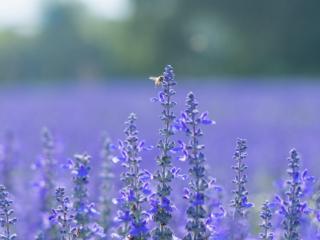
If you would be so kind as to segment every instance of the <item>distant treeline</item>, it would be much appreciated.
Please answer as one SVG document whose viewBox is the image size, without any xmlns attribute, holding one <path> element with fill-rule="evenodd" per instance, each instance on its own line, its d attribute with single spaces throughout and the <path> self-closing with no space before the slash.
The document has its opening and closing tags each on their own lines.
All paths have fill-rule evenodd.
<svg viewBox="0 0 320 240">
<path fill-rule="evenodd" d="M 157 74 L 157 69 L 168 63 L 173 64 L 178 72 L 191 76 L 230 75 L 314 75 L 320 74 L 320 13 L 320 1 L 315 0 L 303 1 L 299 0 L 267 1 L 245 0 L 240 1 L 228 0 L 221 1 L 215 0 L 196 1 L 192 0 L 131 0 L 132 11 L 129 17 L 120 21 L 112 21 L 96 17 L 90 13 L 82 6 L 72 1 L 63 4 L 52 1 L 44 7 L 41 25 L 34 34 L 23 34 L 10 30 L 0 32 L 0 81 L 47 81 L 64 79 L 107 79 L 111 76 L 140 76 L 149 73 Z"/>
</svg>

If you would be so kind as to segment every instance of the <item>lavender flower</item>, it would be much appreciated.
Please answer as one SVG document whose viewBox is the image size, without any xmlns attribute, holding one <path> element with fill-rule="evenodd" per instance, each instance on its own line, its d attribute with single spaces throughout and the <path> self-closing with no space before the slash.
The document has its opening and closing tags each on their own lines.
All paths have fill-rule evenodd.
<svg viewBox="0 0 320 240">
<path fill-rule="evenodd" d="M 281 199 L 278 195 L 277 199 L 280 206 L 279 214 L 283 215 L 284 219 L 282 223 L 284 231 L 284 238 L 288 240 L 297 240 L 301 239 L 299 229 L 301 224 L 302 218 L 304 214 L 308 213 L 308 209 L 307 204 L 302 202 L 303 190 L 303 182 L 305 178 L 304 174 L 301 173 L 300 168 L 300 157 L 297 151 L 294 149 L 290 151 L 290 155 L 288 159 L 289 162 L 287 171 L 289 178 L 286 183 L 287 185 L 287 190 L 285 194 L 285 198 Z"/>
<path fill-rule="evenodd" d="M 204 124 L 211 124 L 214 122 L 206 118 L 208 113 L 202 113 L 199 117 L 198 104 L 193 93 L 188 93 L 186 101 L 186 110 L 182 113 L 182 117 L 180 119 L 181 127 L 186 134 L 189 140 L 187 144 L 182 144 L 183 151 L 185 155 L 184 158 L 189 162 L 189 172 L 190 178 L 189 187 L 186 191 L 185 197 L 189 200 L 189 206 L 187 210 L 188 221 L 186 226 L 187 234 L 184 238 L 186 240 L 192 240 L 207 239 L 210 235 L 206 225 L 206 219 L 208 215 L 206 203 L 207 199 L 206 193 L 209 187 L 209 180 L 207 176 L 204 164 L 205 162 L 205 157 L 202 151 L 205 145 L 201 145 L 199 140 L 203 133 L 200 126 Z"/>
<path fill-rule="evenodd" d="M 157 192 L 154 199 L 151 200 L 153 216 L 156 226 L 152 233 L 153 240 L 171 240 L 173 237 L 173 233 L 168 225 L 172 217 L 172 206 L 170 198 L 172 189 L 170 184 L 174 177 L 173 173 L 171 171 L 172 164 L 171 161 L 172 157 L 169 151 L 174 150 L 175 144 L 171 137 L 174 135 L 174 124 L 175 116 L 172 110 L 176 104 L 172 99 L 175 94 L 173 87 L 177 84 L 174 80 L 174 75 L 173 68 L 169 65 L 167 65 L 163 74 L 163 80 L 161 86 L 162 90 L 159 92 L 159 96 L 157 99 L 163 108 L 161 118 L 163 126 L 160 130 L 161 138 L 157 146 L 160 151 L 160 154 L 157 158 L 158 169 L 155 173 L 153 177 L 158 182 L 157 187 Z"/>
<path fill-rule="evenodd" d="M 113 157 L 112 152 L 114 147 L 109 138 L 108 137 L 104 137 L 103 148 L 101 152 L 102 164 L 101 181 L 102 181 L 101 185 L 99 202 L 100 202 L 99 206 L 100 218 L 99 224 L 103 227 L 105 235 L 106 234 L 107 235 L 112 223 L 111 214 L 112 200 L 110 196 L 114 179 L 114 174 L 113 174 L 111 165 Z"/>
<path fill-rule="evenodd" d="M 58 226 L 59 231 L 58 238 L 60 240 L 75 240 L 77 239 L 78 231 L 77 227 L 75 223 L 74 215 L 72 212 L 72 205 L 69 198 L 65 196 L 65 189 L 60 187 L 56 189 L 55 199 L 56 197 L 56 204 L 57 204 L 56 208 L 52 209 L 52 213 L 49 219 L 57 226 Z"/>
<path fill-rule="evenodd" d="M 272 222 L 271 224 L 272 216 L 272 212 L 270 206 L 270 204 L 267 200 L 263 205 L 261 210 L 260 217 L 262 219 L 262 223 L 260 225 L 261 228 L 260 239 L 267 240 L 273 240 L 274 238 L 272 231 Z"/>
<path fill-rule="evenodd" d="M 40 205 L 41 221 L 42 219 L 41 226 L 42 224 L 41 231 L 37 234 L 36 239 L 38 240 L 51 238 L 55 238 L 57 233 L 54 225 L 50 225 L 48 221 L 48 217 L 54 205 L 53 200 L 55 189 L 54 176 L 56 161 L 54 157 L 55 146 L 53 138 L 51 132 L 47 128 L 43 128 L 41 136 L 42 138 L 42 154 L 41 159 L 37 166 L 41 172 L 40 173 L 41 177 L 38 181 L 37 185 L 39 188 Z"/>
<path fill-rule="evenodd" d="M 90 160 L 90 156 L 86 154 L 81 155 L 75 155 L 74 161 L 71 165 L 71 168 L 73 176 L 73 208 L 75 212 L 75 219 L 77 224 L 79 228 L 79 232 L 78 237 L 83 240 L 90 239 L 96 235 L 99 236 L 103 236 L 100 226 L 94 222 L 93 217 L 97 212 L 94 207 L 94 205 L 89 203 L 88 196 L 88 191 L 89 175 L 91 167 L 89 166 Z"/>
<path fill-rule="evenodd" d="M 123 142 L 119 141 L 119 148 L 122 154 L 121 159 L 126 170 L 125 172 L 121 174 L 121 179 L 123 183 L 123 187 L 120 192 L 118 218 L 120 225 L 118 231 L 119 237 L 140 240 L 144 240 L 149 238 L 149 231 L 147 227 L 147 218 L 148 216 L 145 210 L 143 210 L 143 205 L 146 203 L 149 192 L 148 185 L 145 180 L 150 180 L 149 176 L 146 172 L 141 170 L 140 167 L 141 158 L 139 154 L 144 148 L 144 142 L 139 141 L 137 128 L 135 124 L 136 119 L 136 115 L 132 113 L 129 116 L 125 124 L 126 127 L 124 132 L 127 138 Z"/>
<path fill-rule="evenodd" d="M 236 161 L 235 165 L 232 166 L 232 169 L 234 169 L 236 175 L 234 180 L 233 181 L 234 185 L 235 183 L 236 188 L 237 189 L 233 190 L 234 198 L 231 202 L 231 207 L 235 208 L 234 209 L 234 218 L 242 217 L 246 217 L 247 209 L 252 207 L 253 205 L 252 203 L 248 202 L 248 191 L 246 190 L 247 176 L 245 173 L 247 166 L 243 161 L 247 156 L 246 149 L 247 151 L 247 145 L 246 140 L 242 139 L 238 139 L 237 141 L 236 150 L 234 156 L 234 160 Z"/>
<path fill-rule="evenodd" d="M 247 146 L 246 140 L 242 139 L 238 139 L 236 144 L 236 148 L 234 156 L 235 163 L 232 167 L 235 172 L 235 177 L 233 181 L 235 188 L 232 192 L 234 196 L 233 200 L 231 201 L 232 213 L 232 218 L 227 220 L 231 221 L 228 223 L 229 227 L 229 234 L 231 237 L 231 239 L 237 239 L 242 240 L 246 239 L 248 233 L 248 229 L 246 218 L 247 214 L 247 210 L 254 205 L 248 201 L 248 191 L 246 190 L 247 176 L 245 172 L 247 168 L 247 166 L 243 161 L 247 156 L 246 150 Z"/>
<path fill-rule="evenodd" d="M 6 189 L 3 185 L 0 185 L 0 223 L 3 230 L 0 236 L 1 239 L 6 240 L 12 240 L 16 238 L 17 236 L 13 231 L 12 229 L 17 220 L 15 219 L 17 218 L 13 217 L 14 212 L 12 208 L 12 200 L 9 199 L 9 194 Z"/>
<path fill-rule="evenodd" d="M 211 179 L 209 183 L 209 192 L 208 197 L 209 195 L 208 204 L 208 210 L 209 216 L 206 221 L 206 225 L 209 230 L 212 237 L 212 239 L 225 239 L 223 236 L 227 233 L 226 229 L 224 225 L 224 221 L 227 213 L 223 205 L 224 191 L 224 190 L 221 186 L 217 185 L 216 186 L 216 181 L 215 179 Z"/>
</svg>

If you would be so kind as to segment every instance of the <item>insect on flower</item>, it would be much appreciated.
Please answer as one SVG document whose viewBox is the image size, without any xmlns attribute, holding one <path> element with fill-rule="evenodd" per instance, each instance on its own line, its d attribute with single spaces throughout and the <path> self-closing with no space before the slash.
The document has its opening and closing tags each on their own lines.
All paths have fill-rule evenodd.
<svg viewBox="0 0 320 240">
<path fill-rule="evenodd" d="M 157 181 L 157 190 L 155 194 L 155 199 L 153 202 L 152 218 L 156 223 L 156 225 L 152 232 L 152 239 L 157 240 L 172 240 L 174 235 L 173 232 L 169 226 L 169 223 L 172 217 L 172 212 L 173 206 L 171 202 L 171 183 L 174 177 L 172 170 L 172 157 L 171 152 L 175 147 L 175 143 L 172 138 L 174 134 L 173 125 L 176 118 L 173 109 L 176 104 L 172 99 L 175 94 L 174 87 L 176 83 L 174 79 L 174 73 L 171 65 L 167 65 L 164 70 L 162 79 L 161 90 L 159 93 L 159 101 L 162 107 L 162 112 L 161 119 L 163 124 L 159 131 L 160 135 L 160 139 L 157 146 L 159 150 L 159 154 L 156 158 L 158 168 L 152 177 Z"/>
<path fill-rule="evenodd" d="M 164 78 L 161 74 L 160 76 L 154 77 L 152 76 L 148 78 L 153 81 L 154 81 L 155 85 L 156 86 L 160 86 L 163 82 Z"/>
</svg>

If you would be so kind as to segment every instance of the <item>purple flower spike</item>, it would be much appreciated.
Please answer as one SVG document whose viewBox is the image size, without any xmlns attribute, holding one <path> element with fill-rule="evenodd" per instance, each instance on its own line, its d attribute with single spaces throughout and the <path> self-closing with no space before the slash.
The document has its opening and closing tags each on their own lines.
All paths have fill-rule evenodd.
<svg viewBox="0 0 320 240">
<path fill-rule="evenodd" d="M 117 235 L 122 239 L 130 238 L 144 240 L 148 238 L 150 234 L 147 225 L 148 218 L 145 210 L 143 210 L 143 204 L 147 202 L 147 198 L 150 194 L 149 184 L 146 182 L 150 180 L 150 174 L 148 171 L 140 169 L 140 163 L 142 159 L 139 155 L 141 151 L 146 150 L 144 141 L 140 141 L 138 137 L 138 131 L 135 124 L 136 120 L 136 115 L 132 113 L 129 116 L 125 124 L 125 131 L 124 131 L 126 138 L 119 147 L 119 149 L 122 153 L 125 170 L 121 175 L 123 186 L 120 192 L 120 197 L 117 203 L 119 209 L 117 217 L 119 225 Z"/>
<path fill-rule="evenodd" d="M 154 196 L 158 199 L 152 203 L 157 205 L 152 206 L 153 219 L 156 225 L 152 232 L 152 238 L 162 240 L 160 239 L 173 240 L 173 233 L 171 229 L 168 225 L 172 217 L 171 213 L 172 209 L 170 198 L 171 192 L 171 188 L 170 183 L 175 177 L 171 170 L 171 162 L 172 158 L 171 153 L 175 151 L 175 143 L 172 139 L 172 137 L 179 128 L 176 122 L 175 115 L 172 110 L 176 104 L 172 99 L 175 94 L 173 87 L 177 84 L 174 80 L 174 74 L 172 66 L 168 65 L 165 68 L 163 75 L 163 80 L 161 84 L 161 89 L 159 95 L 159 101 L 162 107 L 162 113 L 160 117 L 163 123 L 163 126 L 160 130 L 161 138 L 158 143 L 158 148 L 160 153 L 157 159 L 158 168 L 154 174 L 153 179 L 157 180 L 157 194 Z"/>
<path fill-rule="evenodd" d="M 210 215 L 207 211 L 207 191 L 210 185 L 210 179 L 206 176 L 205 165 L 205 157 L 202 151 L 205 147 L 203 144 L 200 144 L 200 138 L 203 134 L 201 128 L 200 128 L 202 124 L 208 124 L 207 113 L 201 114 L 199 117 L 198 103 L 193 93 L 188 93 L 186 100 L 186 108 L 179 120 L 180 124 L 180 129 L 185 132 L 188 138 L 188 142 L 186 143 L 179 142 L 182 154 L 179 158 L 179 160 L 188 162 L 189 166 L 189 189 L 185 189 L 184 194 L 184 198 L 188 200 L 189 204 L 187 210 L 187 215 L 188 219 L 185 229 L 186 227 L 187 232 L 184 238 L 185 240 L 200 239 L 207 239 L 212 235 L 211 228 L 211 224 L 206 224 L 209 222 L 208 217 Z"/>
<path fill-rule="evenodd" d="M 284 239 L 297 240 L 301 240 L 300 233 L 300 229 L 302 222 L 303 216 L 311 213 L 312 211 L 308 206 L 306 202 L 303 202 L 303 198 L 308 191 L 308 188 L 312 186 L 308 184 L 308 180 L 312 180 L 310 181 L 313 182 L 313 177 L 309 177 L 307 171 L 300 171 L 300 157 L 297 151 L 294 149 L 290 151 L 290 155 L 287 162 L 289 162 L 287 171 L 289 178 L 286 182 L 286 190 L 284 198 L 277 196 L 275 203 L 278 207 L 278 213 L 282 215 L 283 219 L 282 224 L 284 232 Z"/>
</svg>

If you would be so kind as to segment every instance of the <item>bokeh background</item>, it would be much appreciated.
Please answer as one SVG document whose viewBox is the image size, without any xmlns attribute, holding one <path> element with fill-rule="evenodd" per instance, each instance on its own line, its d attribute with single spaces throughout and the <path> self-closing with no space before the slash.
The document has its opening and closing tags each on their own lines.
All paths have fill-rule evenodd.
<svg viewBox="0 0 320 240">
<path fill-rule="evenodd" d="M 279 186 L 279 179 L 285 176 L 286 158 L 290 149 L 295 146 L 303 157 L 304 166 L 311 170 L 311 174 L 319 176 L 320 144 L 320 87 L 319 83 L 320 65 L 320 2 L 316 0 L 302 1 L 298 0 L 268 1 L 245 0 L 241 1 L 191 0 L 12 0 L 0 2 L 0 132 L 3 152 L 10 145 L 14 153 L 13 186 L 8 188 L 16 195 L 19 215 L 27 219 L 32 209 L 36 191 L 32 187 L 32 180 L 35 175 L 30 166 L 38 159 L 41 152 L 40 130 L 44 126 L 50 127 L 57 141 L 57 157 L 60 163 L 65 163 L 75 153 L 87 152 L 92 155 L 94 177 L 92 191 L 97 189 L 100 161 L 99 154 L 102 143 L 101 134 L 106 131 L 115 142 L 122 137 L 123 123 L 130 112 L 136 112 L 139 118 L 138 125 L 142 138 L 152 145 L 156 143 L 158 135 L 160 107 L 148 101 L 159 91 L 147 77 L 161 74 L 165 65 L 170 63 L 174 66 L 177 78 L 177 115 L 183 109 L 185 96 L 190 89 L 198 96 L 201 110 L 208 110 L 217 124 L 205 130 L 204 142 L 207 147 L 206 151 L 210 174 L 218 178 L 218 183 L 226 186 L 226 192 L 231 190 L 232 171 L 230 167 L 236 138 L 241 137 L 248 139 L 249 190 L 252 201 L 259 205 L 262 199 L 271 197 Z M 157 150 L 145 154 L 144 165 L 154 170 Z M 21 220 L 21 232 L 26 236 L 34 234 Z M 71 177 L 61 170 L 59 182 L 64 183 Z M 178 191 L 184 183 L 176 182 Z M 173 163 L 186 168 L 185 163 Z M 176 197 L 183 195 L 177 191 Z M 5 155 L 0 154 L 2 161 Z"/>
<path fill-rule="evenodd" d="M 110 80 L 114 77 L 134 77 L 159 72 L 159 68 L 169 62 L 174 65 L 179 76 L 197 77 L 228 76 L 296 76 L 313 77 L 319 75 L 320 49 L 320 31 L 318 25 L 320 18 L 318 12 L 320 1 L 312 0 L 305 2 L 294 0 L 277 1 L 273 0 L 264 2 L 251 0 L 236 1 L 230 0 L 223 1 L 205 0 L 199 3 L 191 0 L 165 0 L 161 1 L 121 0 L 13 0 L 1 3 L 0 8 L 1 13 L 0 20 L 0 78 L 1 82 L 18 81 L 22 82 L 31 81 L 38 82 L 49 81 Z"/>
</svg>

